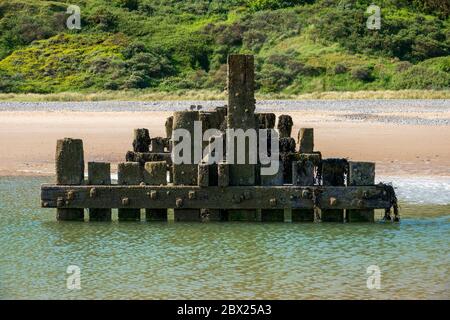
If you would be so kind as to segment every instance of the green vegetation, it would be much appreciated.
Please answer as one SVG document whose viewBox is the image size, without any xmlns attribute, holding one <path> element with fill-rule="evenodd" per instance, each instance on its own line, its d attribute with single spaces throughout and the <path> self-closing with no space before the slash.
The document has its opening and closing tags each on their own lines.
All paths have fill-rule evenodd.
<svg viewBox="0 0 450 320">
<path fill-rule="evenodd" d="M 231 53 L 253 53 L 256 57 L 258 91 L 262 95 L 294 96 L 307 93 L 337 91 L 420 90 L 440 90 L 450 88 L 450 6 L 447 1 L 431 0 L 403 0 L 375 1 L 381 8 L 381 30 L 370 30 L 366 28 L 367 8 L 373 1 L 364 0 L 129 0 L 40 1 L 36 0 L 0 0 L 0 93 L 41 93 L 80 92 L 87 94 L 99 91 L 118 92 L 121 97 L 126 90 L 150 94 L 163 91 L 176 94 L 193 90 L 221 93 L 226 86 L 226 56 Z M 68 4 L 77 4 L 81 9 L 81 30 L 69 30 L 66 26 Z"/>
</svg>

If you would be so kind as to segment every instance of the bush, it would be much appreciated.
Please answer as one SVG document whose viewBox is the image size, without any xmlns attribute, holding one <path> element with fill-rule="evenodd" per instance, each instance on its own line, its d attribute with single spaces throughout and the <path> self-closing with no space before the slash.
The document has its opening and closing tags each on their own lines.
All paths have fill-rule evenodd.
<svg viewBox="0 0 450 320">
<path fill-rule="evenodd" d="M 413 0 L 413 3 L 415 7 L 424 12 L 429 14 L 433 14 L 437 13 L 441 18 L 448 18 L 450 14 L 450 3 L 449 1 L 441 0 Z"/>
<path fill-rule="evenodd" d="M 381 29 L 376 31 L 367 29 L 365 25 L 367 18 L 364 14 L 363 7 L 352 7 L 351 9 L 331 8 L 319 12 L 314 20 L 318 34 L 318 38 L 324 39 L 330 42 L 337 42 L 350 51 L 358 53 L 381 54 L 412 62 L 419 62 L 429 58 L 448 55 L 450 51 L 448 32 L 443 22 L 436 17 L 426 16 L 408 11 L 402 11 L 391 7 L 383 8 L 383 15 Z"/>
<path fill-rule="evenodd" d="M 268 92 L 276 92 L 281 90 L 285 88 L 291 84 L 293 80 L 293 76 L 288 72 L 276 66 L 268 64 L 264 66 L 264 67 L 261 71 L 257 76 L 256 82 L 258 87 L 263 91 Z"/>
<path fill-rule="evenodd" d="M 282 8 L 291 7 L 297 5 L 301 5 L 309 3 L 312 3 L 316 0 L 249 0 L 248 2 L 248 6 L 253 10 L 257 11 L 262 10 L 274 10 Z"/>
<path fill-rule="evenodd" d="M 130 44 L 125 48 L 122 51 L 123 56 L 127 59 L 129 59 L 138 53 L 145 52 L 146 50 L 145 45 L 141 42 L 134 42 Z"/>
<path fill-rule="evenodd" d="M 143 74 L 139 73 L 134 73 L 129 76 L 129 77 L 124 83 L 124 88 L 127 89 L 140 89 L 145 88 L 149 86 L 149 82 Z"/>
<path fill-rule="evenodd" d="M 394 76 L 393 82 L 395 89 L 446 89 L 450 88 L 450 74 L 439 70 L 435 70 L 431 69 L 418 65 L 416 65 L 401 73 Z"/>
<path fill-rule="evenodd" d="M 99 30 L 108 32 L 112 32 L 116 31 L 117 26 L 118 16 L 111 11 L 110 9 L 103 7 L 102 7 L 98 9 L 88 18 L 89 23 L 94 25 L 94 27 L 99 29 Z"/>
<path fill-rule="evenodd" d="M 402 61 L 398 63 L 397 62 L 396 68 L 396 72 L 402 72 L 407 70 L 413 66 L 414 65 L 407 61 Z"/>
<path fill-rule="evenodd" d="M 258 52 L 264 44 L 267 38 L 267 34 L 258 30 L 248 30 L 250 31 L 246 31 L 243 35 L 243 43 L 246 48 L 250 49 L 255 52 Z"/>
<path fill-rule="evenodd" d="M 89 68 L 89 70 L 91 73 L 98 74 L 104 73 L 110 68 L 111 64 L 111 58 L 109 57 L 98 57 L 91 61 Z"/>
<path fill-rule="evenodd" d="M 351 74 L 354 79 L 359 80 L 365 82 L 370 82 L 374 80 L 372 73 L 373 68 L 367 67 L 359 67 L 353 69 Z"/>
<path fill-rule="evenodd" d="M 139 0 L 115 0 L 121 8 L 126 8 L 131 11 L 136 10 L 138 9 L 139 5 Z"/>
<path fill-rule="evenodd" d="M 348 68 L 343 64 L 340 63 L 336 64 L 336 65 L 334 69 L 334 74 L 342 74 L 347 72 L 348 70 Z"/>
<path fill-rule="evenodd" d="M 113 80 L 105 82 L 104 87 L 105 90 L 118 90 L 120 86 L 118 82 Z"/>
</svg>

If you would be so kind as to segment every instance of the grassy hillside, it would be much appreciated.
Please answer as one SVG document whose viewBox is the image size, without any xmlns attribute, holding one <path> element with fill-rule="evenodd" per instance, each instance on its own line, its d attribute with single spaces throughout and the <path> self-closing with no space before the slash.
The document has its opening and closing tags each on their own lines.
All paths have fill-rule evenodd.
<svg viewBox="0 0 450 320">
<path fill-rule="evenodd" d="M 373 1 L 357 0 L 111 0 L 58 1 L 20 0 L 0 0 L 0 93 L 25 93 L 92 92 L 106 90 L 140 90 L 144 92 L 204 89 L 221 92 L 225 86 L 227 55 L 231 53 L 254 53 L 257 60 L 257 86 L 260 94 L 277 93 L 291 95 L 315 92 L 336 91 L 426 89 L 448 89 L 450 85 L 450 5 L 444 0 L 396 0 L 375 2 L 381 7 L 382 18 L 380 31 L 366 29 L 367 8 Z M 66 25 L 68 3 L 81 7 L 81 30 L 68 30 Z"/>
</svg>

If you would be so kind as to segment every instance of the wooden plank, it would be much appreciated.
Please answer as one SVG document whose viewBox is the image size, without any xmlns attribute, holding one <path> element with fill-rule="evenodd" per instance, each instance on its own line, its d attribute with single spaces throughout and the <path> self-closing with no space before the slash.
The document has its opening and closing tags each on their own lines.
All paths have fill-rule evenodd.
<svg viewBox="0 0 450 320">
<path fill-rule="evenodd" d="M 334 187 L 316 186 L 312 187 L 282 186 L 232 186 L 225 188 L 214 186 L 207 187 L 189 186 L 143 186 L 135 185 L 125 186 L 121 185 L 69 186 L 46 184 L 41 186 L 41 198 L 43 207 L 74 208 L 151 208 L 162 209 L 167 208 L 190 209 L 280 209 L 288 208 L 299 209 L 309 209 L 313 208 L 312 194 L 316 189 L 319 194 L 319 207 L 323 209 L 359 209 L 386 208 L 390 207 L 391 200 L 385 191 L 383 185 L 369 186 L 354 186 L 350 187 L 338 186 Z M 96 188 L 95 197 L 90 197 L 92 188 Z"/>
</svg>

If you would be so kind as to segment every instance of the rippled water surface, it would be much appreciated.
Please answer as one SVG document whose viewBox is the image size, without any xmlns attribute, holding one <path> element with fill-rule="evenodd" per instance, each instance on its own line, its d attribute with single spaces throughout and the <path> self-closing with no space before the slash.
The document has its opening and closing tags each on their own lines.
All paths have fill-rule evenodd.
<svg viewBox="0 0 450 320">
<path fill-rule="evenodd" d="M 398 224 L 345 224 L 227 223 L 110 223 L 59 223 L 55 221 L 55 211 L 39 209 L 39 184 L 50 181 L 49 178 L 5 178 L 0 178 L 0 298 L 57 298 L 89 298 L 100 299 L 111 298 L 174 299 L 178 298 L 199 299 L 243 299 L 382 298 L 450 298 L 450 249 L 450 204 L 402 204 L 402 222 Z M 81 290 L 71 291 L 66 288 L 67 265 L 78 265 L 81 269 Z M 381 290 L 367 290 L 366 267 L 376 264 L 381 270 Z"/>
</svg>

